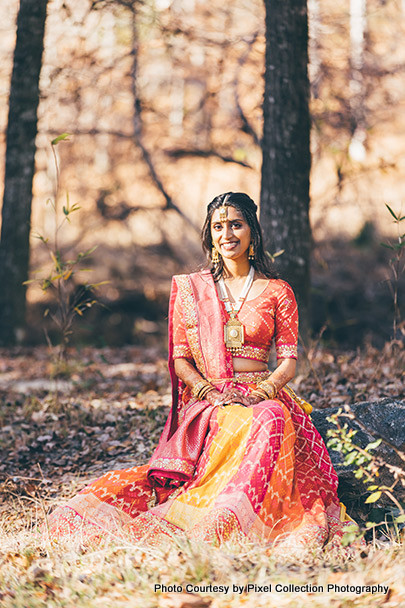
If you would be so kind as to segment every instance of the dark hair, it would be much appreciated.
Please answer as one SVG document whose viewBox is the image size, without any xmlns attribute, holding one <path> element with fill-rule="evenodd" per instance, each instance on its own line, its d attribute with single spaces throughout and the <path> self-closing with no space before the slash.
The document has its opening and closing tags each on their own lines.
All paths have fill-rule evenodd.
<svg viewBox="0 0 405 608">
<path fill-rule="evenodd" d="M 216 197 L 211 201 L 207 207 L 207 215 L 201 233 L 202 243 L 203 249 L 207 255 L 208 260 L 212 265 L 212 249 L 213 245 L 211 231 L 211 222 L 212 216 L 215 210 L 222 206 L 232 206 L 240 212 L 247 223 L 251 231 L 251 241 L 254 247 L 255 254 L 251 264 L 259 273 L 268 278 L 277 278 L 278 275 L 273 266 L 270 258 L 264 249 L 262 232 L 256 215 L 257 207 L 253 200 L 246 193 L 236 192 L 227 192 Z M 224 266 L 222 256 L 219 254 L 219 263 L 211 266 L 211 271 L 215 280 L 218 280 L 222 273 Z"/>
</svg>

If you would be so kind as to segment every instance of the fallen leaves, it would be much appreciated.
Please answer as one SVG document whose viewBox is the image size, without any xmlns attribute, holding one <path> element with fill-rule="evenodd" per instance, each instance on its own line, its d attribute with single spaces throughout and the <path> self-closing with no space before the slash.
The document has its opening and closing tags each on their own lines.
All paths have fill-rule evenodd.
<svg viewBox="0 0 405 608">
<path fill-rule="evenodd" d="M 207 608 L 211 605 L 212 599 L 208 598 L 204 598 L 201 596 L 196 594 L 182 593 L 172 593 L 168 594 L 164 594 L 161 598 L 159 602 L 159 608 Z"/>
</svg>

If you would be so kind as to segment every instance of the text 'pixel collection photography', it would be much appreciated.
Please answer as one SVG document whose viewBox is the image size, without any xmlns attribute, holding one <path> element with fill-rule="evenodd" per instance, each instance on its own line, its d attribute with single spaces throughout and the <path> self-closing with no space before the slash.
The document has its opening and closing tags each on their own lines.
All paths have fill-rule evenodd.
<svg viewBox="0 0 405 608">
<path fill-rule="evenodd" d="M 175 584 L 171 585 L 157 584 L 154 585 L 154 591 L 164 593 L 220 593 L 225 594 L 270 593 L 353 593 L 358 595 L 367 593 L 376 594 L 387 594 L 390 586 L 377 584 L 371 585 L 330 584 L 324 585 L 313 585 L 308 583 L 303 585 L 278 583 L 276 584 L 269 583 L 264 585 L 254 584 L 240 585 L 234 584 L 230 585 L 220 584 L 205 584 L 198 585 L 189 583 L 185 585 L 179 585 Z"/>
</svg>

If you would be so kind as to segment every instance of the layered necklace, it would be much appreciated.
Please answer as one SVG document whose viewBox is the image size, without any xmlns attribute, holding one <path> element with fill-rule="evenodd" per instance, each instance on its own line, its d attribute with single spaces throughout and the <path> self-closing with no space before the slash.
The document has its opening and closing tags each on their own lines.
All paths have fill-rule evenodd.
<svg viewBox="0 0 405 608">
<path fill-rule="evenodd" d="M 244 286 L 236 304 L 233 306 L 228 295 L 228 292 L 222 275 L 218 281 L 218 286 L 221 299 L 224 303 L 226 310 L 229 314 L 229 318 L 227 322 L 224 326 L 224 338 L 226 348 L 234 354 L 240 353 L 244 342 L 244 327 L 237 317 L 237 315 L 246 299 L 247 296 L 253 282 L 254 274 L 254 268 L 251 266 L 245 281 Z"/>
</svg>

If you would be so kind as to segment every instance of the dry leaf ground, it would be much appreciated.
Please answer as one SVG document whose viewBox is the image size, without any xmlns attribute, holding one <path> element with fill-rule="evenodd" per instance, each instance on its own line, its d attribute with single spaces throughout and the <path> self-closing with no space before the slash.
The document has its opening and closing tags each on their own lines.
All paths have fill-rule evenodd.
<svg viewBox="0 0 405 608">
<path fill-rule="evenodd" d="M 72 354 L 63 378 L 51 379 L 52 369 L 47 349 L 38 347 L 33 349 L 1 350 L 0 358 L 0 606 L 5 607 L 133 607 L 185 608 L 257 606 L 284 607 L 326 606 L 345 607 L 383 606 L 387 608 L 405 606 L 405 550 L 403 541 L 392 533 L 381 531 L 366 549 L 358 550 L 352 560 L 343 561 L 329 555 L 317 554 L 302 562 L 287 561 L 282 563 L 266 551 L 255 546 L 227 544 L 218 550 L 204 545 L 178 543 L 156 549 L 122 544 L 112 544 L 84 551 L 74 544 L 52 545 L 39 537 L 38 528 L 49 510 L 108 469 L 129 467 L 147 461 L 158 439 L 170 405 L 170 389 L 165 357 L 158 351 L 132 347 L 96 350 L 89 348 Z M 354 352 L 333 351 L 314 346 L 310 350 L 311 366 L 296 379 L 296 387 L 318 407 L 402 395 L 403 355 L 396 344 L 388 344 L 382 352 L 370 347 Z M 365 592 L 362 585 L 388 586 L 388 591 Z M 259 586 L 240 594 L 233 585 L 243 588 L 250 584 Z M 300 591 L 284 585 L 313 585 Z M 223 586 L 223 590 L 215 590 L 212 585 Z"/>
</svg>

